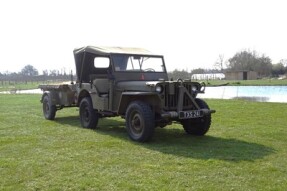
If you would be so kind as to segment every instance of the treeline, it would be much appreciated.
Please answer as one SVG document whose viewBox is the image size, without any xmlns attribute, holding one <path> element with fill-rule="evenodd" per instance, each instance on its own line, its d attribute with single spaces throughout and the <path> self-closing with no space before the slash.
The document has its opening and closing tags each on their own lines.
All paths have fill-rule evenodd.
<svg viewBox="0 0 287 191">
<path fill-rule="evenodd" d="M 261 55 L 259 54 L 255 51 L 249 51 L 245 50 L 237 53 L 231 58 L 228 61 L 226 66 L 227 66 L 226 70 L 233 71 L 253 71 L 257 72 L 259 77 L 278 77 L 278 76 L 286 74 L 287 70 L 287 59 L 283 59 L 278 63 L 272 64 L 272 62 L 271 58 L 263 54 Z"/>
<path fill-rule="evenodd" d="M 261 55 L 255 51 L 245 50 L 235 54 L 233 57 L 226 60 L 224 59 L 224 55 L 219 55 L 219 57 L 213 66 L 213 69 L 206 69 L 198 68 L 190 71 L 182 70 L 177 70 L 177 69 L 173 71 L 168 73 L 169 78 L 178 79 L 178 78 L 185 79 L 189 79 L 192 74 L 206 74 L 223 73 L 227 71 L 252 71 L 257 72 L 259 78 L 274 77 L 278 77 L 282 75 L 287 75 L 287 59 L 281 59 L 278 63 L 272 64 L 272 60 L 267 56 L 263 54 Z"/>
<path fill-rule="evenodd" d="M 66 81 L 71 80 L 71 76 L 72 72 L 71 70 L 70 73 L 66 73 L 65 69 L 60 71 L 58 70 L 44 70 L 42 75 L 39 75 L 39 74 L 38 70 L 31 65 L 27 65 L 19 72 L 7 72 L 1 73 L 0 71 L 0 84 L 4 85 L 5 84 L 15 84 L 22 83 L 35 82 L 40 83 L 38 82 L 55 81 Z M 75 77 L 73 74 L 73 79 L 75 79 Z"/>
</svg>

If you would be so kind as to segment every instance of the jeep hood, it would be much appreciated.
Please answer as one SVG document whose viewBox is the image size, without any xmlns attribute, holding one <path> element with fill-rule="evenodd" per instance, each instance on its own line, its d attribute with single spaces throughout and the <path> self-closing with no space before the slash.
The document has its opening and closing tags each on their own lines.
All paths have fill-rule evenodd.
<svg viewBox="0 0 287 191">
<path fill-rule="evenodd" d="M 153 91 L 155 90 L 153 89 L 158 83 L 162 83 L 162 81 L 122 81 L 117 83 L 117 89 L 119 89 L 121 91 Z"/>
</svg>

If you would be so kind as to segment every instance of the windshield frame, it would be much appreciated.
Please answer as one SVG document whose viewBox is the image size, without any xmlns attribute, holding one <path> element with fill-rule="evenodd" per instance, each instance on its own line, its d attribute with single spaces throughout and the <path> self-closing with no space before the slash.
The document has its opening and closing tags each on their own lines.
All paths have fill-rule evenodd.
<svg viewBox="0 0 287 191">
<path fill-rule="evenodd" d="M 111 54 L 111 59 L 112 67 L 114 72 L 118 72 L 135 73 L 149 73 L 147 72 L 156 73 L 166 73 L 167 70 L 166 69 L 164 58 L 162 55 L 152 55 L 134 54 Z M 157 58 L 161 59 L 161 65 L 157 67 L 162 67 L 162 70 L 159 71 L 152 68 L 145 68 L 148 69 L 152 69 L 154 70 L 145 70 L 142 68 L 143 64 L 143 62 L 151 58 Z M 126 68 L 124 69 L 120 69 L 116 67 L 118 67 L 118 63 L 115 62 L 117 62 L 115 59 L 116 56 L 123 56 L 122 59 L 127 58 L 129 58 L 124 61 L 127 62 L 127 63 L 125 66 Z M 141 67 L 137 69 L 135 69 L 135 68 L 133 64 L 137 64 L 136 63 L 132 62 L 136 60 L 131 60 L 130 62 L 133 66 L 134 68 L 129 70 L 127 70 L 127 68 L 128 60 L 132 58 L 130 57 L 140 57 L 141 59 L 136 61 L 140 61 L 139 62 L 137 65 Z"/>
</svg>

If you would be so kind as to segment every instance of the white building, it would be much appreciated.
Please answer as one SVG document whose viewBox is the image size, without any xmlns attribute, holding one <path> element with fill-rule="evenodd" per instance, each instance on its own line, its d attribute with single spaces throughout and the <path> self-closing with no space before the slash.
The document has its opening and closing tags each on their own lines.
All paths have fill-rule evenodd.
<svg viewBox="0 0 287 191">
<path fill-rule="evenodd" d="M 221 80 L 225 78 L 225 74 L 221 73 L 207 73 L 205 74 L 193 74 L 191 77 L 191 79 L 196 80 Z"/>
</svg>

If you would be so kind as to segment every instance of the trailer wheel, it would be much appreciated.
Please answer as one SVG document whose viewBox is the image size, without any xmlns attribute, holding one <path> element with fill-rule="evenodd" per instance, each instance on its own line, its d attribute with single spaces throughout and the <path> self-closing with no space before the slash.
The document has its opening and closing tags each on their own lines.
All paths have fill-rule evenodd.
<svg viewBox="0 0 287 191">
<path fill-rule="evenodd" d="M 198 135 L 196 136 L 201 136 L 205 135 L 208 131 L 210 127 L 211 123 L 211 113 L 200 118 L 190 119 L 188 119 L 181 121 L 181 123 L 183 127 L 187 134 Z M 201 109 L 209 109 L 209 108 L 206 102 L 202 100 L 197 98 L 198 99 L 195 99 L 196 102 Z"/>
<path fill-rule="evenodd" d="M 145 142 L 151 139 L 152 136 L 155 128 L 154 115 L 151 109 L 147 104 L 143 102 L 135 101 L 130 104 L 127 109 L 126 116 L 126 126 L 128 134 L 131 139 L 135 141 L 141 142 Z"/>
<path fill-rule="evenodd" d="M 99 115 L 98 117 L 97 111 L 93 109 L 93 107 L 92 103 L 91 98 L 87 97 L 85 99 L 84 97 L 80 103 L 80 111 L 79 109 L 80 115 L 80 119 L 82 127 L 86 128 L 95 129 L 97 126 Z"/>
<path fill-rule="evenodd" d="M 52 104 L 51 95 L 50 97 L 47 93 L 43 98 L 43 102 L 42 100 L 43 106 L 43 112 L 45 119 L 52 120 L 54 120 L 56 114 L 56 110 L 57 110 L 55 105 Z"/>
</svg>

